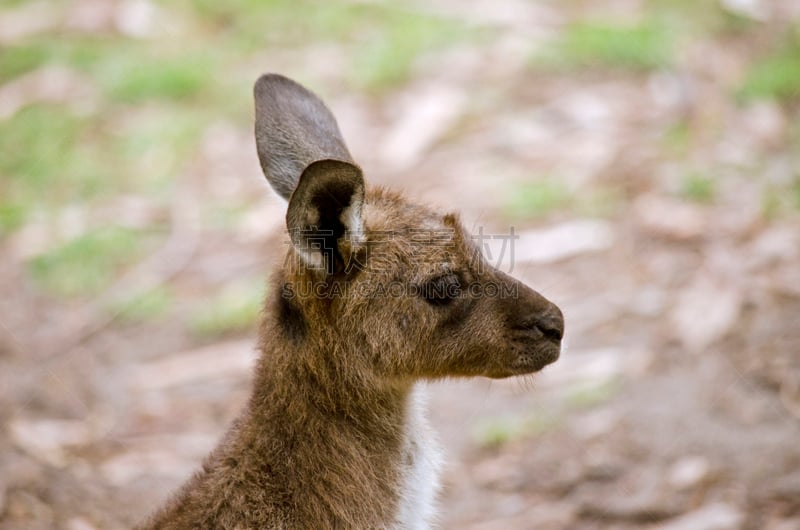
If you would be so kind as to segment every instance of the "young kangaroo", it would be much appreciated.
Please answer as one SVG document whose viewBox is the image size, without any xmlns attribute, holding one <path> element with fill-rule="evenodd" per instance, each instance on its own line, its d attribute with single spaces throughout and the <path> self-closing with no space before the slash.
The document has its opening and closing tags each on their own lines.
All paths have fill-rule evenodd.
<svg viewBox="0 0 800 530">
<path fill-rule="evenodd" d="M 424 403 L 416 382 L 455 376 L 505 377 L 536 372 L 558 358 L 564 323 L 560 310 L 544 297 L 486 263 L 456 216 L 408 202 L 400 195 L 378 188 L 366 188 L 360 168 L 354 163 L 329 110 L 314 94 L 285 77 L 268 73 L 255 82 L 255 135 L 260 162 L 269 184 L 289 203 L 286 220 L 291 242 L 284 264 L 274 273 L 260 330 L 260 355 L 250 402 L 197 474 L 141 528 L 164 529 L 424 529 L 431 524 L 440 458 L 423 414 Z"/>
</svg>

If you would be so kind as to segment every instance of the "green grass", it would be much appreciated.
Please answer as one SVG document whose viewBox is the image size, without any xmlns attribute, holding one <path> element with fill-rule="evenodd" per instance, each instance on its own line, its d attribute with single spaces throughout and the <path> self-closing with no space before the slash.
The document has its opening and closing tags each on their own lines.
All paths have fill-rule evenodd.
<svg viewBox="0 0 800 530">
<path fill-rule="evenodd" d="M 44 47 L 33 44 L 24 44 L 26 45 L 4 47 L 0 53 L 0 83 L 4 83 L 16 77 L 26 73 L 46 63 L 48 59 L 48 55 L 47 51 Z"/>
<path fill-rule="evenodd" d="M 572 201 L 572 196 L 564 185 L 555 180 L 547 179 L 543 180 L 521 183 L 514 188 L 511 195 L 507 199 L 505 211 L 513 218 L 522 219 L 540 217 L 569 206 Z"/>
<path fill-rule="evenodd" d="M 671 64 L 673 44 L 670 31 L 666 25 L 652 20 L 647 20 L 638 24 L 624 25 L 609 22 L 595 21 L 578 22 L 567 26 L 548 54 L 536 58 L 537 63 L 566 69 L 583 68 L 607 68 L 637 71 L 645 71 L 663 67 Z"/>
<path fill-rule="evenodd" d="M 756 26 L 758 22 L 727 9 L 717 1 L 677 0 L 648 0 L 646 4 L 647 12 L 658 18 L 671 20 L 675 26 L 701 37 L 710 34 L 720 35 L 731 34 L 739 34 L 749 30 Z"/>
<path fill-rule="evenodd" d="M 784 201 L 781 192 L 772 186 L 767 186 L 761 190 L 761 216 L 768 220 L 772 220 L 779 217 L 784 209 L 783 205 Z"/>
<path fill-rule="evenodd" d="M 210 0 L 194 0 L 190 3 L 197 11 L 201 23 L 218 34 L 222 30 L 228 45 L 243 53 L 251 53 L 275 47 L 291 48 L 329 42 L 334 43 L 343 51 L 343 77 L 356 88 L 379 93 L 409 79 L 418 60 L 424 55 L 462 41 L 474 33 L 461 22 L 451 18 L 416 12 L 389 1 L 379 1 L 366 3 L 312 2 L 308 0 L 236 0 L 229 2 L 217 2 Z"/>
<path fill-rule="evenodd" d="M 0 238 L 23 225 L 27 214 L 27 207 L 15 201 L 5 198 L 0 200 Z"/>
<path fill-rule="evenodd" d="M 22 44 L 5 47 L 0 53 L 0 83 L 44 65 L 57 65 L 73 69 L 98 89 L 98 97 L 73 105 L 31 103 L 0 123 L 0 237 L 24 225 L 33 211 L 54 211 L 66 204 L 89 206 L 91 202 L 123 193 L 162 193 L 185 166 L 206 126 L 214 120 L 224 119 L 230 98 L 225 96 L 225 75 L 218 76 L 216 69 L 217 56 L 212 52 L 202 54 L 156 43 L 119 38 L 105 39 L 67 33 L 61 37 L 46 34 Z M 248 97 L 246 89 L 241 99 Z"/>
<path fill-rule="evenodd" d="M 233 0 L 225 2 L 210 0 L 189 0 L 190 8 L 200 19 L 203 24 L 217 32 L 223 31 L 231 43 L 254 51 L 273 45 L 302 45 L 323 40 L 343 38 L 356 31 L 370 14 L 383 12 L 387 7 L 383 3 L 364 4 L 333 2 L 318 3 L 307 0 Z"/>
<path fill-rule="evenodd" d="M 623 191 L 610 186 L 599 186 L 583 189 L 578 193 L 571 190 L 559 180 L 550 177 L 544 179 L 520 182 L 509 191 L 505 198 L 503 212 L 510 220 L 528 220 L 543 217 L 560 212 L 583 216 L 604 218 L 612 216 L 618 212 L 620 205 L 624 203 Z"/>
<path fill-rule="evenodd" d="M 107 77 L 109 95 L 113 100 L 125 103 L 139 103 L 146 100 L 161 99 L 169 101 L 181 101 L 197 97 L 212 84 L 215 68 L 214 63 L 206 58 L 182 56 L 174 58 L 145 60 L 141 58 L 124 65 L 109 68 L 104 72 Z"/>
<path fill-rule="evenodd" d="M 625 201 L 623 190 L 609 186 L 591 188 L 575 196 L 573 200 L 572 210 L 577 214 L 584 216 L 598 218 L 608 218 L 618 213 Z"/>
<path fill-rule="evenodd" d="M 42 190 L 57 184 L 57 180 L 67 178 L 78 170 L 82 173 L 86 173 L 88 168 L 82 167 L 83 162 L 76 159 L 75 152 L 79 148 L 78 141 L 86 120 L 76 115 L 64 107 L 52 105 L 35 105 L 23 109 L 8 120 L 0 121 L 0 151 L 3 155 L 0 159 L 0 173 L 15 179 L 27 181 L 30 185 Z"/>
<path fill-rule="evenodd" d="M 0 14 L 2 14 L 5 9 L 12 8 L 19 6 L 29 1 L 30 0 L 3 0 L 0 4 Z"/>
<path fill-rule="evenodd" d="M 80 34 L 45 35 L 32 42 L 7 47 L 0 54 L 0 81 L 7 80 L 38 67 L 46 65 L 58 65 L 75 70 L 94 83 L 112 101 L 129 104 L 139 104 L 145 101 L 159 100 L 174 102 L 196 103 L 193 99 L 203 96 L 224 101 L 227 94 L 220 88 L 225 86 L 229 76 L 224 75 L 225 65 L 221 64 L 223 55 L 214 44 L 200 38 L 185 41 L 178 38 L 159 40 L 104 39 Z M 231 48 L 222 43 L 220 49 Z"/>
<path fill-rule="evenodd" d="M 523 419 L 519 417 L 499 417 L 497 418 L 483 419 L 476 424 L 473 429 L 473 440 L 480 446 L 484 448 L 496 448 L 522 436 L 525 431 L 525 427 Z"/>
<path fill-rule="evenodd" d="M 498 448 L 510 442 L 527 437 L 539 435 L 552 430 L 560 425 L 562 420 L 559 416 L 539 410 L 529 417 L 517 416 L 505 416 L 481 419 L 472 427 L 472 440 L 481 447 L 487 449 Z"/>
<path fill-rule="evenodd" d="M 381 91 L 407 81 L 411 76 L 414 68 L 421 56 L 431 50 L 441 48 L 448 44 L 464 39 L 467 35 L 466 29 L 449 20 L 416 14 L 398 12 L 389 17 L 383 31 L 377 32 L 365 42 L 363 46 L 359 46 L 353 60 L 351 78 L 356 85 L 370 91 Z"/>
<path fill-rule="evenodd" d="M 121 271 L 127 265 L 138 255 L 142 247 L 143 234 L 137 231 L 120 227 L 111 226 L 87 233 L 65 244 L 31 260 L 28 264 L 29 271 L 38 286 L 46 292 L 63 297 L 73 297 L 90 296 L 105 289 Z"/>
<path fill-rule="evenodd" d="M 250 65 L 253 55 L 276 47 L 289 48 L 331 43 L 343 53 L 341 79 L 364 91 L 386 90 L 408 79 L 421 56 L 463 39 L 468 33 L 460 22 L 403 8 L 386 0 L 368 3 L 313 3 L 308 0 L 234 0 L 225 3 L 208 0 L 177 0 L 168 7 L 179 22 L 172 29 L 151 39 L 110 38 L 69 31 L 47 32 L 2 48 L 0 55 L 0 84 L 40 67 L 54 65 L 72 69 L 97 90 L 97 96 L 76 105 L 30 104 L 0 124 L 0 234 L 6 234 L 24 225 L 32 211 L 52 211 L 67 203 L 91 206 L 91 202 L 122 193 L 161 194 L 181 171 L 191 164 L 190 157 L 206 127 L 216 121 L 249 122 L 252 104 L 249 86 L 256 74 Z"/>
<path fill-rule="evenodd" d="M 155 43 L 125 39 L 103 40 L 88 36 L 75 35 L 64 37 L 46 36 L 30 45 L 10 48 L 11 58 L 7 67 L 9 71 L 27 69 L 46 64 L 55 64 L 75 69 L 95 82 L 111 101 L 134 104 L 149 100 L 177 101 L 196 97 L 215 83 L 214 77 L 218 69 L 218 55 L 213 48 L 208 49 L 195 42 L 177 46 L 172 43 Z M 4 71 L 0 60 L 0 75 Z"/>
<path fill-rule="evenodd" d="M 0 231 L 7 232 L 24 223 L 29 213 L 38 208 L 54 210 L 65 204 L 79 203 L 123 193 L 160 192 L 173 181 L 197 143 L 211 117 L 187 108 L 156 104 L 141 108 L 122 123 L 117 124 L 114 116 L 105 114 L 79 115 L 62 105 L 31 105 L 21 110 L 9 119 L 0 121 L 0 170 Z"/>
<path fill-rule="evenodd" d="M 800 174 L 795 176 L 794 181 L 792 185 L 792 193 L 794 201 L 794 205 L 796 209 L 800 210 Z"/>
<path fill-rule="evenodd" d="M 796 213 L 800 208 L 800 175 L 796 175 L 788 187 L 781 187 L 771 184 L 764 185 L 761 191 L 760 203 L 761 209 L 761 214 L 765 219 L 770 220 L 776 219 L 788 214 Z"/>
<path fill-rule="evenodd" d="M 462 40 L 468 33 L 462 24 L 451 19 L 415 12 L 385 1 L 369 3 L 312 3 L 307 0 L 234 0 L 225 3 L 206 0 L 178 0 L 169 7 L 180 21 L 174 29 L 153 39 L 107 38 L 68 31 L 48 32 L 3 48 L 0 57 L 0 84 L 40 67 L 54 65 L 72 69 L 97 89 L 97 96 L 76 105 L 31 104 L 0 124 L 0 236 L 23 226 L 33 211 L 53 211 L 68 203 L 91 207 L 92 202 L 123 193 L 163 194 L 175 177 L 191 163 L 190 158 L 208 124 L 226 120 L 244 124 L 251 120 L 250 84 L 258 71 L 250 73 L 252 56 L 275 47 L 288 48 L 333 43 L 343 53 L 341 79 L 366 91 L 382 91 L 408 80 L 422 55 Z"/>
<path fill-rule="evenodd" d="M 693 201 L 701 203 L 708 203 L 713 202 L 716 194 L 716 184 L 712 177 L 701 172 L 694 171 L 686 174 L 681 183 L 681 195 Z"/>
<path fill-rule="evenodd" d="M 742 35 L 755 28 L 760 22 L 751 18 L 730 11 L 722 10 L 722 14 L 718 17 L 718 21 L 714 26 L 715 32 L 722 34 Z"/>
<path fill-rule="evenodd" d="M 212 338 L 246 331 L 254 327 L 258 320 L 264 295 L 264 287 L 263 280 L 250 279 L 227 287 L 214 299 L 197 307 L 188 316 L 188 325 L 191 332 L 195 335 L 202 338 Z"/>
<path fill-rule="evenodd" d="M 692 145 L 693 139 L 693 131 L 691 125 L 688 120 L 679 120 L 669 125 L 664 132 L 661 139 L 663 146 L 668 153 L 673 156 L 685 156 L 689 151 Z"/>
<path fill-rule="evenodd" d="M 225 202 L 226 203 L 209 204 L 203 213 L 204 222 L 210 227 L 216 230 L 227 232 L 233 231 L 242 218 L 248 211 L 246 205 Z"/>
<path fill-rule="evenodd" d="M 34 40 L 26 41 L 5 47 L 0 55 L 0 72 L 7 72 L 13 76 L 47 64 L 74 68 L 85 73 L 91 73 L 91 68 L 103 62 L 109 63 L 125 59 L 125 55 L 132 56 L 141 52 L 145 45 L 124 39 L 103 39 L 82 35 L 68 34 L 64 35 L 44 34 Z"/>
<path fill-rule="evenodd" d="M 30 213 L 38 209 L 54 210 L 61 205 L 77 201 L 96 194 L 114 182 L 115 168 L 99 123 L 87 117 L 77 115 L 65 107 L 58 105 L 33 105 L 19 111 L 11 118 L 0 121 L 0 227 L 0 231 L 7 232 L 23 224 Z"/>
<path fill-rule="evenodd" d="M 621 389 L 621 383 L 616 377 L 598 382 L 582 383 L 577 383 L 567 390 L 565 400 L 568 406 L 574 409 L 582 409 L 591 408 L 607 402 L 613 398 Z"/>
<path fill-rule="evenodd" d="M 795 29 L 785 36 L 771 54 L 757 60 L 750 66 L 738 92 L 739 97 L 744 100 L 764 99 L 785 100 L 792 100 L 800 98 L 800 29 Z"/>
<path fill-rule="evenodd" d="M 168 312 L 172 305 L 172 297 L 168 289 L 164 286 L 160 286 L 134 295 L 129 298 L 118 303 L 113 304 L 108 310 L 113 314 L 118 314 L 124 321 L 135 322 L 152 321 L 164 316 Z"/>
<path fill-rule="evenodd" d="M 213 114 L 181 106 L 176 107 L 165 103 L 156 103 L 144 107 L 133 113 L 123 126 L 118 128 L 110 139 L 109 147 L 112 151 L 113 159 L 118 161 L 118 169 L 116 177 L 120 183 L 126 183 L 130 189 L 157 193 L 172 183 L 186 163 L 191 153 L 196 149 L 205 128 L 214 119 Z"/>
</svg>

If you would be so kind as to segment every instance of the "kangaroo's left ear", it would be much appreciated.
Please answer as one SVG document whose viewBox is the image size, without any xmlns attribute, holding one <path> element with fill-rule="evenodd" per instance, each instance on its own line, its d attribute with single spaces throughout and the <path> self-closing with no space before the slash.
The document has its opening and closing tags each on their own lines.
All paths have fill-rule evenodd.
<svg viewBox="0 0 800 530">
<path fill-rule="evenodd" d="M 315 160 L 333 159 L 353 162 L 352 158 L 345 144 L 333 114 L 315 94 L 292 80 L 277 74 L 265 74 L 258 79 L 254 87 L 255 111 L 255 134 L 258 157 L 266 178 L 275 191 L 287 201 L 295 189 L 302 171 Z"/>
<path fill-rule="evenodd" d="M 352 162 L 330 159 L 316 161 L 308 165 L 302 173 L 289 201 L 286 220 L 293 246 L 308 267 L 322 269 L 327 275 L 343 271 L 348 260 L 362 243 L 364 228 L 363 224 L 364 181 L 361 169 Z"/>
</svg>

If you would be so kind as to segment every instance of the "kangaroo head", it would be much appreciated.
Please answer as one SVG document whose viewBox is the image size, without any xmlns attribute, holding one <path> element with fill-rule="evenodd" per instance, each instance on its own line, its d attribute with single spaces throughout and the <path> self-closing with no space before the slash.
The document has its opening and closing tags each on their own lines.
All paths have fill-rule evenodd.
<svg viewBox="0 0 800 530">
<path fill-rule="evenodd" d="M 272 74 L 262 76 L 255 84 L 256 140 L 260 162 L 269 183 L 288 203 L 286 219 L 291 244 L 283 266 L 277 273 L 273 299 L 275 329 L 300 350 L 326 351 L 325 362 L 339 373 L 351 366 L 380 380 L 401 382 L 421 378 L 477 375 L 499 378 L 536 372 L 558 358 L 564 326 L 561 310 L 538 293 L 490 265 L 456 215 L 409 202 L 399 195 L 379 188 L 366 188 L 361 169 L 354 163 L 330 111 L 313 93 L 285 77 Z"/>
</svg>

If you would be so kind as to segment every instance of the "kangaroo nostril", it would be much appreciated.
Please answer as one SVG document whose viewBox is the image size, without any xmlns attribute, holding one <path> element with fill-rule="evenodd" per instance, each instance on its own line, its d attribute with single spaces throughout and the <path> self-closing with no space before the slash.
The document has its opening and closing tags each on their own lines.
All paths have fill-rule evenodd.
<svg viewBox="0 0 800 530">
<path fill-rule="evenodd" d="M 552 304 L 544 310 L 540 310 L 533 313 L 529 313 L 525 316 L 515 318 L 511 328 L 525 333 L 536 332 L 546 339 L 555 342 L 559 342 L 563 339 L 565 325 L 563 315 L 560 309 L 556 306 Z"/>
<path fill-rule="evenodd" d="M 546 338 L 556 341 L 562 341 L 564 330 L 564 325 L 563 318 L 559 316 L 550 316 L 538 319 L 535 325 L 542 333 Z"/>
</svg>

